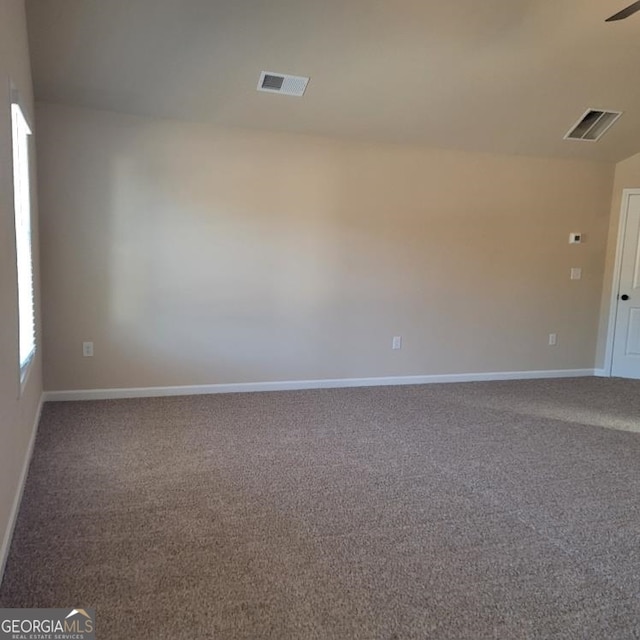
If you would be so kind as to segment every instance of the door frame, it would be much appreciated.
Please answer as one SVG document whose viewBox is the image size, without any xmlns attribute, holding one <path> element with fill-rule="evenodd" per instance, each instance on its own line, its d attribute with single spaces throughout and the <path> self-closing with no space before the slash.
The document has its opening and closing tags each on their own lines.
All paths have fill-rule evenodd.
<svg viewBox="0 0 640 640">
<path fill-rule="evenodd" d="M 622 190 L 622 199 L 618 222 L 618 232 L 614 268 L 611 283 L 611 292 L 608 317 L 608 325 L 606 338 L 604 364 L 604 375 L 611 378 L 613 365 L 613 348 L 617 318 L 617 306 L 619 291 L 623 252 L 623 245 L 627 224 L 630 197 L 636 195 L 640 196 L 640 188 L 631 188 Z"/>
</svg>

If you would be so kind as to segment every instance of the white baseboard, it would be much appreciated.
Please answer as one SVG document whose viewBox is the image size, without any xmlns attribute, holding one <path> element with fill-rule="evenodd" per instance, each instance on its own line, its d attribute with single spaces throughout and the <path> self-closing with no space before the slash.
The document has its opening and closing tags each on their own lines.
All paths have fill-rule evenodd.
<svg viewBox="0 0 640 640">
<path fill-rule="evenodd" d="M 597 377 L 611 377 L 609 373 L 604 369 L 595 369 L 594 372 L 594 376 Z"/>
<path fill-rule="evenodd" d="M 364 378 L 328 379 L 309 380 L 219 384 L 187 386 L 100 389 L 45 391 L 44 396 L 46 401 L 68 401 L 169 396 L 275 391 L 331 388 L 408 385 L 440 383 L 557 378 L 594 376 L 594 369 L 573 369 L 569 370 L 547 370 L 454 374 Z"/>
<path fill-rule="evenodd" d="M 4 572 L 17 519 L 24 490 L 28 472 L 32 456 L 42 410 L 46 394 L 42 393 L 36 413 L 28 446 L 25 456 L 16 492 L 11 510 L 7 527 L 0 549 L 0 585 L 4 576 Z"/>
</svg>

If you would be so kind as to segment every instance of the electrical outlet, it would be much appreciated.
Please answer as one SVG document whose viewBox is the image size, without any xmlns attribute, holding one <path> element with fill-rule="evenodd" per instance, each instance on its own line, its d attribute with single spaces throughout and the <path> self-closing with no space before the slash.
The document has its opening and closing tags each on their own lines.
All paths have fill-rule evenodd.
<svg viewBox="0 0 640 640">
<path fill-rule="evenodd" d="M 93 342 L 83 342 L 83 356 L 86 357 L 93 357 L 94 353 L 94 347 Z"/>
<path fill-rule="evenodd" d="M 392 340 L 392 349 L 394 350 L 398 350 L 402 348 L 402 337 L 400 336 L 394 336 Z"/>
<path fill-rule="evenodd" d="M 550 333 L 548 339 L 548 345 L 551 346 L 556 346 L 557 344 L 557 334 L 555 333 Z"/>
<path fill-rule="evenodd" d="M 571 268 L 570 276 L 571 280 L 580 280 L 582 276 L 582 269 L 580 268 Z"/>
</svg>

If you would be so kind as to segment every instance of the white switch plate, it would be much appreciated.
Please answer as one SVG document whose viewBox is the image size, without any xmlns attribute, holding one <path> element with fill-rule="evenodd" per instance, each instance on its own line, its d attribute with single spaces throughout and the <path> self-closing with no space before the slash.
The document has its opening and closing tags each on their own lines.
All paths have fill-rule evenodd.
<svg viewBox="0 0 640 640">
<path fill-rule="evenodd" d="M 578 233 L 573 232 L 575 233 L 570 233 L 569 240 L 569 244 L 580 244 L 582 241 L 582 234 L 578 232 Z"/>
<path fill-rule="evenodd" d="M 556 346 L 557 344 L 557 334 L 555 333 L 550 333 L 548 338 L 548 342 L 549 346 Z"/>
<path fill-rule="evenodd" d="M 571 268 L 571 275 L 570 273 L 571 280 L 580 280 L 582 276 L 582 269 L 580 268 Z"/>
<path fill-rule="evenodd" d="M 93 348 L 93 342 L 83 342 L 83 356 L 86 357 L 93 357 L 94 353 Z"/>
<path fill-rule="evenodd" d="M 394 350 L 398 350 L 402 348 L 402 337 L 400 336 L 394 336 L 392 340 L 392 349 Z"/>
</svg>

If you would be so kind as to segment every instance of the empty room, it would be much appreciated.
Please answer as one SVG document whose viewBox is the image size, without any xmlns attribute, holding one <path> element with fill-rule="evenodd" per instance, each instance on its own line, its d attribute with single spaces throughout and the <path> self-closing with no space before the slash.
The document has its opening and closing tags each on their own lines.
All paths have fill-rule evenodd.
<svg viewBox="0 0 640 640">
<path fill-rule="evenodd" d="M 640 2 L 564 0 L 324 0 L 0 0 L 0 638 L 92 640 L 224 639 L 327 640 L 627 639 L 640 637 L 640 95 L 635 83 L 640 52 Z"/>
</svg>

